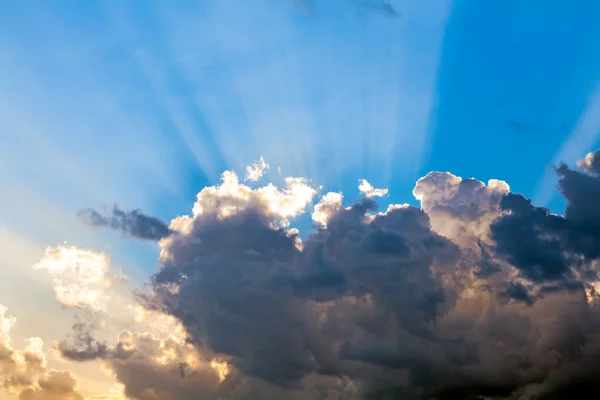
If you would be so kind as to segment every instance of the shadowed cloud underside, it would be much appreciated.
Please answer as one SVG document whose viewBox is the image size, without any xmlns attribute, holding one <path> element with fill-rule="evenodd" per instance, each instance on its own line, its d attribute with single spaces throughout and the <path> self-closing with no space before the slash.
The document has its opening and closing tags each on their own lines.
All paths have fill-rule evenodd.
<svg viewBox="0 0 600 400">
<path fill-rule="evenodd" d="M 106 255 L 64 246 L 48 249 L 44 258 L 33 267 L 51 274 L 58 302 L 79 312 L 71 333 L 54 346 L 62 357 L 80 362 L 100 362 L 122 386 L 121 396 L 133 399 L 227 399 L 511 399 L 558 399 L 566 393 L 599 394 L 600 320 L 599 272 L 600 248 L 600 178 L 593 166 L 598 153 L 591 153 L 579 162 L 582 172 L 558 164 L 559 187 L 568 204 L 562 216 L 537 207 L 500 180 L 463 179 L 448 172 L 432 172 L 418 180 L 412 192 L 422 205 L 393 204 L 379 213 L 375 198 L 388 193 L 361 179 L 358 190 L 363 196 L 345 206 L 342 193 L 322 193 L 302 178 L 286 178 L 286 187 L 245 185 L 232 170 L 224 173 L 220 184 L 200 190 L 192 214 L 176 217 L 155 236 L 142 234 L 152 217 L 113 209 L 113 217 L 91 217 L 92 225 L 109 227 L 133 238 L 157 240 L 160 250 L 159 271 L 151 275 L 149 288 L 133 288 L 111 268 Z M 68 399 L 82 399 L 72 373 L 46 370 L 41 340 L 32 337 L 26 350 L 13 350 L 8 334 L 14 320 L 2 309 L 4 352 L 10 356 L 0 376 L 6 388 L 24 399 L 55 399 L 34 393 L 61 390 Z M 141 330 L 123 329 L 115 341 L 96 338 L 108 324 L 135 325 Z M 314 227 L 303 239 L 292 223 L 305 212 L 313 215 Z"/>
</svg>

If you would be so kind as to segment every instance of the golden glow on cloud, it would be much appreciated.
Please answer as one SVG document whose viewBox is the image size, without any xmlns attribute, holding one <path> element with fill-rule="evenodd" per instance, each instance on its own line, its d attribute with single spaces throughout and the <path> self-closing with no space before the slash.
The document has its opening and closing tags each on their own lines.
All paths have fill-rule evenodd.
<svg viewBox="0 0 600 400">
<path fill-rule="evenodd" d="M 356 400 L 361 388 L 363 371 L 354 375 L 352 363 L 337 359 L 350 333 L 357 343 L 381 342 L 382 349 L 395 351 L 399 338 L 411 340 L 400 317 L 388 315 L 381 307 L 382 301 L 398 302 L 407 315 L 418 308 L 411 297 L 431 289 L 442 291 L 450 300 L 439 305 L 448 308 L 434 318 L 441 325 L 440 337 L 452 335 L 470 323 L 475 335 L 481 335 L 477 324 L 489 323 L 483 316 L 494 307 L 499 313 L 520 312 L 528 319 L 548 314 L 539 304 L 532 308 L 539 315 L 529 314 L 529 307 L 513 302 L 506 306 L 489 289 L 493 284 L 502 289 L 503 280 L 520 285 L 535 296 L 542 292 L 517 269 L 490 256 L 490 261 L 499 264 L 499 278 L 478 277 L 476 267 L 461 252 L 488 242 L 491 221 L 502 215 L 498 200 L 510 190 L 506 183 L 494 179 L 487 183 L 463 179 L 448 173 L 432 173 L 418 180 L 413 193 L 421 203 L 421 209 L 405 204 L 391 204 L 385 212 L 363 214 L 361 207 L 343 207 L 343 193 L 328 192 L 312 208 L 312 220 L 323 230 L 302 242 L 297 228 L 289 228 L 290 220 L 308 211 L 318 191 L 304 178 L 285 178 L 283 189 L 269 183 L 256 189 L 241 183 L 235 171 L 225 171 L 220 184 L 200 190 L 190 216 L 180 216 L 170 221 L 173 233 L 159 241 L 161 263 L 174 262 L 176 276 L 142 294 L 148 309 L 137 303 L 124 288 L 127 283 L 121 272 L 112 273 L 109 256 L 73 246 L 50 247 L 32 269 L 49 273 L 57 302 L 76 311 L 85 321 L 72 332 L 73 343 L 56 342 L 66 364 L 76 360 L 94 360 L 116 384 L 105 394 L 81 394 L 75 374 L 49 368 L 40 337 L 27 338 L 22 350 L 14 350 L 9 333 L 16 322 L 0 304 L 0 357 L 0 381 L 12 393 L 26 400 L 125 400 L 125 387 L 132 398 L 146 399 L 186 398 L 200 389 L 207 399 L 229 398 L 230 390 L 258 390 L 276 394 L 268 399 L 280 399 L 282 393 L 248 373 L 248 359 L 260 359 L 269 349 L 271 335 L 261 342 L 262 328 L 251 325 L 262 316 L 247 317 L 248 308 L 239 307 L 258 294 L 267 311 L 287 306 L 315 341 L 307 356 L 294 354 L 297 341 L 275 343 L 291 343 L 289 355 L 277 360 L 279 346 L 273 357 L 279 368 L 295 358 L 307 368 L 297 382 L 307 390 L 293 399 L 305 400 L 314 388 L 344 387 L 349 396 L 336 398 Z M 352 286 L 358 280 L 362 290 L 331 293 L 328 284 L 308 288 L 315 291 L 323 289 L 323 297 L 306 297 L 277 293 L 275 303 L 262 293 L 261 279 L 279 278 L 272 265 L 268 240 L 263 255 L 260 246 L 244 247 L 234 262 L 245 268 L 246 254 L 264 258 L 265 276 L 257 269 L 225 271 L 241 277 L 240 283 L 227 277 L 215 284 L 216 292 L 212 292 L 210 272 L 201 269 L 206 266 L 196 257 L 209 257 L 208 268 L 220 268 L 219 252 L 203 251 L 203 224 L 237 222 L 236 215 L 254 209 L 262 219 L 260 227 L 278 231 L 289 252 L 276 267 L 294 275 L 309 262 L 319 268 L 331 266 L 335 282 L 337 273 Z M 315 367 L 320 361 L 317 356 L 339 363 L 341 377 L 320 376 Z M 405 372 L 364 365 L 365 376 L 387 373 L 395 383 L 409 378 Z M 445 356 L 432 347 L 424 349 L 400 349 L 440 363 Z M 363 178 L 358 189 L 367 198 L 386 196 L 388 189 L 376 189 Z M 262 157 L 258 163 L 248 168 L 246 180 L 258 181 L 268 166 Z M 586 291 L 589 306 L 597 300 L 600 285 L 587 281 Z M 410 283 L 403 282 L 396 265 L 410 265 Z M 356 321 L 382 329 L 368 338 Z M 277 329 L 276 340 L 286 339 L 287 332 L 269 326 L 264 330 Z M 205 329 L 223 323 L 228 329 L 216 332 Z M 274 326 L 287 317 L 283 313 L 271 318 Z M 227 234 L 238 239 L 237 224 Z M 398 293 L 409 292 L 414 284 L 414 294 L 396 297 Z M 168 308 L 173 304 L 185 304 L 186 309 Z M 231 329 L 239 321 L 245 321 L 241 329 Z M 333 217 L 339 224 L 326 230 Z M 366 272 L 360 271 L 364 264 L 373 266 Z M 257 349 L 242 348 L 259 342 Z M 193 313 L 206 306 L 208 313 Z M 486 343 L 475 342 L 486 352 Z M 297 290 L 292 279 L 289 290 Z M 200 281 L 208 285 L 191 286 Z M 406 284 L 394 288 L 396 281 Z M 221 289 L 227 295 L 219 299 Z M 320 279 L 319 273 L 309 279 Z"/>
<path fill-rule="evenodd" d="M 53 280 L 56 299 L 66 307 L 88 308 L 97 311 L 105 310 L 106 306 L 103 291 L 110 283 L 107 277 L 110 261 L 109 257 L 104 254 L 78 248 L 74 246 L 47 247 L 44 257 L 32 267 L 36 270 L 44 270 L 49 273 Z"/>
<path fill-rule="evenodd" d="M 222 360 L 218 359 L 214 359 L 210 361 L 210 367 L 218 374 L 219 380 L 220 382 L 224 381 L 229 374 L 230 372 L 230 367 L 228 363 Z"/>
</svg>

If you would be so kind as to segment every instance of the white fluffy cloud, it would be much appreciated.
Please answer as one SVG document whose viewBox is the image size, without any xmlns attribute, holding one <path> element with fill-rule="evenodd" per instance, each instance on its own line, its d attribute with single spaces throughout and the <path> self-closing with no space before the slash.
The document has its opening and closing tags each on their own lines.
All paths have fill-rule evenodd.
<svg viewBox="0 0 600 400">
<path fill-rule="evenodd" d="M 329 192 L 321 198 L 321 200 L 315 205 L 313 210 L 312 217 L 313 221 L 325 228 L 330 218 L 342 208 L 343 194 L 334 192 Z"/>
<path fill-rule="evenodd" d="M 246 180 L 255 182 L 259 180 L 263 177 L 264 171 L 270 167 L 265 161 L 263 157 L 261 156 L 258 162 L 252 164 L 246 167 Z"/>
<path fill-rule="evenodd" d="M 47 248 L 43 259 L 32 267 L 36 270 L 44 270 L 52 277 L 57 301 L 67 307 L 85 308 L 97 311 L 106 309 L 104 289 L 111 284 L 108 276 L 110 259 L 104 254 L 78 248 L 74 246 L 58 246 L 51 248 Z"/>
<path fill-rule="evenodd" d="M 382 197 L 388 194 L 388 189 L 386 188 L 380 188 L 378 189 L 373 187 L 366 179 L 362 179 L 359 183 L 359 191 L 365 195 L 367 197 Z"/>
<path fill-rule="evenodd" d="M 207 187 L 201 190 L 193 207 L 193 217 L 185 216 L 175 218 L 171 223 L 170 228 L 175 231 L 186 233 L 190 228 L 193 218 L 214 216 L 222 219 L 244 211 L 250 208 L 257 208 L 272 220 L 285 226 L 289 224 L 289 220 L 303 213 L 310 204 L 317 192 L 304 178 L 297 178 L 291 177 L 285 178 L 285 186 L 282 190 L 270 183 L 265 186 L 254 189 L 239 182 L 238 175 L 232 171 L 225 171 L 221 177 L 221 184 Z"/>
</svg>

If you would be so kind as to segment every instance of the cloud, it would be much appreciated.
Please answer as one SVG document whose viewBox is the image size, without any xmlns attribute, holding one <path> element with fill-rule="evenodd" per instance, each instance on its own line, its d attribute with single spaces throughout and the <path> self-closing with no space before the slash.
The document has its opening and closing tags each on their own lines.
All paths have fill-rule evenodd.
<svg viewBox="0 0 600 400">
<path fill-rule="evenodd" d="M 570 163 L 575 161 L 594 146 L 600 136 L 600 103 L 600 85 L 597 85 L 590 93 L 586 107 L 576 125 L 559 150 L 552 160 L 552 164 L 557 164 L 563 162 Z M 543 206 L 547 205 L 554 196 L 556 191 L 556 183 L 554 175 L 549 169 L 538 183 L 534 198 L 535 202 Z"/>
<path fill-rule="evenodd" d="M 192 211 L 194 216 L 206 217 L 221 220 L 245 210 L 254 208 L 272 220 L 284 225 L 289 224 L 289 220 L 303 213 L 310 204 L 317 192 L 305 178 L 285 177 L 285 188 L 281 189 L 270 183 L 265 186 L 255 189 L 240 183 L 237 173 L 230 171 L 226 171 L 221 175 L 221 185 L 204 187 L 198 194 Z M 170 229 L 180 234 L 184 234 L 193 228 L 192 223 L 193 219 L 187 216 L 182 216 L 173 220 L 170 225 Z M 169 241 L 168 237 L 163 239 Z"/>
<path fill-rule="evenodd" d="M 554 228 L 553 218 L 570 221 L 569 213 L 562 217 L 512 205 L 520 200 L 503 181 L 491 180 L 487 185 L 474 179 L 463 179 L 448 173 L 432 173 L 418 181 L 414 191 L 423 208 L 395 205 L 384 212 L 374 213 L 376 205 L 370 197 L 350 207 L 342 207 L 342 194 L 328 193 L 314 207 L 313 218 L 321 227 L 304 241 L 300 251 L 285 228 L 274 224 L 275 216 L 265 212 L 259 201 L 221 217 L 197 213 L 187 221 L 187 229 L 160 242 L 162 270 L 153 277 L 153 292 L 147 303 L 181 320 L 194 346 L 229 356 L 232 367 L 249 378 L 268 382 L 282 388 L 301 388 L 310 376 L 345 376 L 357 385 L 361 395 L 401 391 L 409 398 L 488 395 L 508 397 L 525 391 L 543 394 L 552 377 L 560 376 L 568 370 L 560 360 L 576 364 L 590 334 L 597 336 L 597 327 L 587 321 L 594 316 L 589 296 L 594 265 L 577 267 L 576 255 L 582 256 L 582 244 L 564 266 L 572 275 L 553 270 L 554 262 L 546 260 L 548 247 L 538 251 L 541 258 L 532 263 L 516 245 L 528 246 L 523 237 L 534 240 L 536 229 L 521 237 L 519 230 L 531 226 Z M 563 250 L 570 248 L 568 236 L 561 236 Z M 563 232 L 559 229 L 547 232 L 548 238 Z M 549 334 L 541 334 L 545 326 L 552 327 Z M 532 254 L 538 254 L 534 242 Z"/>
<path fill-rule="evenodd" d="M 401 15 L 393 5 L 387 0 L 346 0 L 351 4 L 359 9 L 381 15 L 386 17 L 395 18 Z M 311 0 L 293 0 L 293 2 L 297 7 L 310 14 L 315 13 L 315 6 Z"/>
<path fill-rule="evenodd" d="M 364 194 L 367 197 L 382 197 L 388 194 L 388 189 L 377 189 L 372 186 L 367 180 L 363 179 L 361 181 L 360 179 L 359 189 L 360 193 Z"/>
<path fill-rule="evenodd" d="M 77 392 L 78 388 L 78 383 L 74 375 L 69 371 L 49 371 L 46 376 L 38 381 L 38 387 L 34 389 L 30 388 L 23 391 L 19 396 L 19 400 L 84 400 L 83 396 Z"/>
<path fill-rule="evenodd" d="M 584 158 L 578 161 L 577 164 L 581 169 L 590 174 L 596 175 L 600 175 L 600 151 L 594 151 L 596 152 L 591 152 L 587 154 Z"/>
<path fill-rule="evenodd" d="M 98 361 L 123 387 L 125 396 L 142 400 L 193 399 L 200 393 L 207 399 L 418 399 L 491 398 L 553 400 L 570 393 L 598 393 L 600 345 L 600 217 L 596 206 L 600 200 L 600 177 L 558 165 L 559 188 L 568 203 L 564 215 L 556 215 L 513 192 L 504 181 L 490 180 L 486 183 L 445 172 L 432 172 L 417 181 L 413 191 L 421 207 L 395 203 L 379 212 L 373 195 L 344 207 L 342 193 L 326 193 L 314 204 L 317 190 L 302 178 L 287 178 L 283 190 L 270 183 L 254 189 L 240 183 L 235 172 L 225 171 L 220 184 L 201 189 L 190 215 L 177 216 L 170 223 L 171 234 L 160 239 L 160 270 L 151 275 L 149 288 L 136 290 L 137 304 L 128 302 L 130 324 L 111 340 L 95 337 L 103 329 L 95 319 L 78 318 L 69 337 L 56 345 L 62 356 L 73 361 Z M 290 228 L 293 219 L 311 211 L 315 229 L 300 240 L 298 229 Z M 110 316 L 117 304 L 107 303 L 105 310 L 93 311 Z"/>
<path fill-rule="evenodd" d="M 66 307 L 84 308 L 98 311 L 105 309 L 105 302 L 104 289 L 111 284 L 108 276 L 110 259 L 104 253 L 95 253 L 89 250 L 80 249 L 74 246 L 58 246 L 53 248 L 47 248 L 44 256 L 38 263 L 33 266 L 34 270 L 45 270 L 52 277 L 56 299 Z"/>
<path fill-rule="evenodd" d="M 446 272 L 456 267 L 460 259 L 460 248 L 430 230 L 428 217 L 422 210 L 408 206 L 392 206 L 384 213 L 368 215 L 377 206 L 369 197 L 348 208 L 341 208 L 341 195 L 329 193 L 316 207 L 312 217 L 327 224 L 303 242 L 303 251 L 296 248 L 294 237 L 275 223 L 278 215 L 269 213 L 260 196 L 223 216 L 219 208 L 199 213 L 186 220 L 186 228 L 160 242 L 163 269 L 153 277 L 153 294 L 147 301 L 179 319 L 185 327 L 191 342 L 214 353 L 227 354 L 233 367 L 245 375 L 284 388 L 298 388 L 313 376 L 344 376 L 365 381 L 365 385 L 375 385 L 386 365 L 370 355 L 381 350 L 372 347 L 374 337 L 384 338 L 393 332 L 406 337 L 416 335 L 431 339 L 436 336 L 429 323 L 445 312 L 458 297 L 457 286 L 444 284 L 452 279 Z M 389 379 L 397 379 L 404 372 L 389 370 Z M 391 335 L 385 342 L 393 350 Z M 345 336 L 354 330 L 352 337 Z"/>
<path fill-rule="evenodd" d="M 413 191 L 415 198 L 421 202 L 421 206 L 430 218 L 433 230 L 451 239 L 464 247 L 468 247 L 480 241 L 488 242 L 489 227 L 492 221 L 502 214 L 499 204 L 503 196 L 509 192 L 510 188 L 506 182 L 493 179 L 488 182 L 487 186 L 482 182 L 475 179 L 463 179 L 447 172 L 432 172 L 418 180 Z"/>
<path fill-rule="evenodd" d="M 324 227 L 326 227 L 327 223 L 332 216 L 339 211 L 342 207 L 343 194 L 341 193 L 329 192 L 321 198 L 321 199 L 315 206 L 312 214 L 312 218 L 315 223 L 319 224 Z"/>
<path fill-rule="evenodd" d="M 520 195 L 510 193 L 504 196 L 500 204 L 502 209 L 509 212 L 492 224 L 492 235 L 496 243 L 498 253 L 519 270 L 519 275 L 534 284 L 541 295 L 558 290 L 592 290 L 598 275 L 597 261 L 600 256 L 600 212 L 596 206 L 600 196 L 600 178 L 582 173 L 571 169 L 563 163 L 555 170 L 559 178 L 559 188 L 567 202 L 564 216 L 553 214 L 547 209 L 534 206 L 531 201 Z"/>
<path fill-rule="evenodd" d="M 269 168 L 269 165 L 265 161 L 263 157 L 261 156 L 258 162 L 255 163 L 246 167 L 246 178 L 244 179 L 255 182 L 262 178 L 265 170 Z"/>
<path fill-rule="evenodd" d="M 23 350 L 17 350 L 12 347 L 10 335 L 10 331 L 16 322 L 16 318 L 9 316 L 6 306 L 0 305 L 0 384 L 9 394 L 18 395 L 19 400 L 84 400 L 83 396 L 79 393 L 77 380 L 70 371 L 58 371 L 47 368 L 47 361 L 43 351 L 43 342 L 40 338 L 34 337 L 26 339 L 27 345 Z"/>
<path fill-rule="evenodd" d="M 89 226 L 96 227 L 109 228 L 113 230 L 120 231 L 123 235 L 145 240 L 158 240 L 170 234 L 171 233 L 167 225 L 161 220 L 155 217 L 148 216 L 144 214 L 139 210 L 124 211 L 115 205 L 108 216 L 99 213 L 93 209 L 85 209 L 78 212 L 78 216 Z"/>
<path fill-rule="evenodd" d="M 83 320 L 78 317 L 72 328 L 73 335 L 69 338 L 58 343 L 57 348 L 62 357 L 79 362 L 105 358 L 108 353 L 108 346 L 106 342 L 99 341 L 94 338 L 92 334 L 94 330 L 98 328 L 98 324 L 93 320 Z"/>
<path fill-rule="evenodd" d="M 203 399 L 212 400 L 222 399 L 243 400 L 257 399 L 276 400 L 287 398 L 294 400 L 335 398 L 341 400 L 350 400 L 357 391 L 347 379 L 329 378 L 314 376 L 308 379 L 302 390 L 291 388 L 285 389 L 245 375 L 230 364 L 228 356 L 218 356 L 207 350 L 173 337 L 160 338 L 145 332 L 122 331 L 119 335 L 115 344 L 102 357 L 103 366 L 120 382 L 124 385 L 124 395 L 138 400 L 172 399 L 192 400 L 197 398 L 200 393 Z"/>
<path fill-rule="evenodd" d="M 25 349 L 20 351 L 13 348 L 11 342 L 10 332 L 17 319 L 9 315 L 6 307 L 0 304 L 0 382 L 5 389 L 10 393 L 17 394 L 35 383 L 36 379 L 45 372 L 47 362 L 45 357 L 41 350 L 43 343 L 40 339 L 36 337 L 27 339 L 28 344 Z"/>
<path fill-rule="evenodd" d="M 396 10 L 390 2 L 386 0 L 351 0 L 355 5 L 361 8 L 384 16 L 391 17 L 399 17 L 400 13 Z"/>
</svg>

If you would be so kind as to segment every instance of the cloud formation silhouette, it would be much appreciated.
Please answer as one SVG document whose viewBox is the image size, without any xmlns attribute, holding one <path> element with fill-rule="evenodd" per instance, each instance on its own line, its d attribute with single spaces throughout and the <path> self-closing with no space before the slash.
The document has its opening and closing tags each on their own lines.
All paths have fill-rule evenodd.
<svg viewBox="0 0 600 400">
<path fill-rule="evenodd" d="M 241 183 L 234 172 L 223 173 L 222 184 L 202 189 L 191 214 L 175 218 L 160 237 L 160 270 L 151 276 L 149 290 L 138 290 L 129 307 L 140 309 L 143 315 L 169 319 L 171 328 L 149 333 L 163 323 L 146 323 L 147 331 L 124 330 L 114 343 L 97 340 L 93 333 L 102 327 L 78 319 L 70 337 L 57 345 L 63 357 L 79 361 L 98 359 L 124 386 L 124 394 L 134 399 L 195 399 L 200 392 L 207 399 L 479 399 L 483 398 L 552 400 L 583 393 L 599 395 L 600 323 L 599 269 L 600 247 L 600 177 L 595 175 L 594 156 L 586 156 L 579 172 L 561 163 L 556 169 L 560 189 L 568 203 L 563 216 L 536 206 L 498 179 L 485 183 L 444 172 L 432 172 L 417 181 L 413 193 L 422 206 L 395 204 L 378 213 L 374 196 L 365 196 L 354 204 L 344 205 L 342 193 L 326 193 L 314 204 L 317 191 L 306 179 L 287 178 L 284 190 L 271 184 L 253 189 Z M 302 239 L 298 230 L 290 227 L 293 218 L 308 212 L 311 204 L 315 230 Z M 111 316 L 110 308 L 78 307 L 88 312 Z"/>
</svg>

